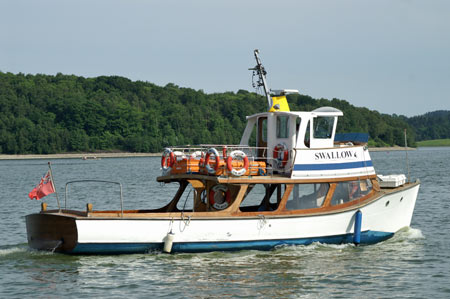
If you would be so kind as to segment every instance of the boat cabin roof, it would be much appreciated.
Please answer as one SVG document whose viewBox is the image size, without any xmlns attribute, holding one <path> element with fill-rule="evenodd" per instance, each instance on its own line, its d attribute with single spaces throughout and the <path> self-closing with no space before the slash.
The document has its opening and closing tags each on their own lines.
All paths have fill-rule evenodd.
<svg viewBox="0 0 450 299">
<path fill-rule="evenodd" d="M 297 117 L 310 118 L 314 118 L 319 116 L 323 116 L 334 117 L 343 116 L 343 112 L 337 108 L 325 106 L 316 109 L 312 111 L 292 111 L 270 112 L 264 112 L 251 115 L 246 117 L 248 121 L 249 120 L 252 119 L 266 116 L 270 114 L 285 115 L 287 115 Z"/>
</svg>

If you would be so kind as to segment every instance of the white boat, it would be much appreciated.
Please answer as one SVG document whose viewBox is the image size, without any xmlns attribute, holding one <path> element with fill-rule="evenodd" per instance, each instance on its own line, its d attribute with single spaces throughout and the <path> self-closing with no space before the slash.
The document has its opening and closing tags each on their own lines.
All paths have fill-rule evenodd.
<svg viewBox="0 0 450 299">
<path fill-rule="evenodd" d="M 388 239 L 401 229 L 410 225 L 419 188 L 419 181 L 407 182 L 404 175 L 377 176 L 366 143 L 367 137 L 341 135 L 337 138 L 336 130 L 338 119 L 344 113 L 332 107 L 324 107 L 308 112 L 291 112 L 285 96 L 295 90 L 270 91 L 267 86 L 264 69 L 255 50 L 256 66 L 253 70 L 258 77 L 258 85 L 263 86 L 268 103 L 268 111 L 246 117 L 248 122 L 239 145 L 206 145 L 191 147 L 166 148 L 161 159 L 162 175 L 156 179 L 164 183 L 178 183 L 180 188 L 164 207 L 152 210 L 126 210 L 104 211 L 94 210 L 90 203 L 85 210 L 75 211 L 62 208 L 48 211 L 44 203 L 40 212 L 26 216 L 28 243 L 30 248 L 75 254 L 106 254 L 141 253 L 154 251 L 177 252 L 200 252 L 251 249 L 265 250 L 286 245 L 305 245 L 315 242 L 339 244 L 343 243 L 372 244 Z"/>
</svg>

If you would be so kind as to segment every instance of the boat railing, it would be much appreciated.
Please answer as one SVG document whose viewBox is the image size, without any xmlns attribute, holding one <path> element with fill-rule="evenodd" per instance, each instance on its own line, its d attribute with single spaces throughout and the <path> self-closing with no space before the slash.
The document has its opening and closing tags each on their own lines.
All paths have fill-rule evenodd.
<svg viewBox="0 0 450 299">
<path fill-rule="evenodd" d="M 76 180 L 67 182 L 65 186 L 65 201 L 64 206 L 65 204 L 65 210 L 67 210 L 68 192 L 68 188 L 69 184 L 80 183 L 90 183 L 88 182 L 101 183 L 114 184 L 119 185 L 120 189 L 120 201 L 121 217 L 123 217 L 123 190 L 121 182 L 103 180 L 87 179 L 84 180 Z"/>
<path fill-rule="evenodd" d="M 206 155 L 209 149 L 216 149 L 219 154 L 221 158 L 228 156 L 232 152 L 238 150 L 243 151 L 247 155 L 248 159 L 254 161 L 267 159 L 267 147 L 255 147 L 243 145 L 232 145 L 210 144 L 199 144 L 201 145 L 189 146 L 191 145 L 181 146 L 175 146 L 170 148 L 175 154 L 175 156 L 184 157 L 196 157 L 200 158 L 201 154 Z M 259 152 L 261 156 L 257 156 Z"/>
<path fill-rule="evenodd" d="M 271 165 L 274 163 L 267 163 L 271 160 L 268 157 L 268 147 L 257 147 L 245 145 L 234 145 L 212 144 L 201 144 L 199 145 L 194 145 L 176 146 L 168 148 L 174 154 L 175 160 L 175 166 L 181 169 L 177 172 L 176 170 L 171 173 L 193 173 L 200 171 L 198 168 L 201 164 L 199 166 L 199 160 L 203 159 L 204 162 L 208 153 L 215 152 L 224 165 L 220 168 L 226 168 L 226 159 L 230 156 L 232 156 L 234 151 L 240 151 L 244 153 L 250 163 L 249 168 L 251 174 L 260 173 L 261 165 L 257 163 L 264 163 L 264 175 L 273 172 Z M 228 171 L 218 171 L 219 175 L 227 175 Z M 215 154 L 210 157 L 212 161 L 216 160 Z"/>
</svg>

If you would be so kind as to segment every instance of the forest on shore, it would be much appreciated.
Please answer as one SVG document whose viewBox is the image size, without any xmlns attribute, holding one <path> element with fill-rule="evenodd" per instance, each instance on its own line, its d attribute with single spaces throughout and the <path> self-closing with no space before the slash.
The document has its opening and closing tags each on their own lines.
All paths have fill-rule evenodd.
<svg viewBox="0 0 450 299">
<path fill-rule="evenodd" d="M 201 90 L 179 87 L 170 83 L 163 87 L 148 82 L 134 81 L 118 76 L 103 76 L 92 78 L 64 74 L 50 75 L 31 75 L 6 73 L 0 72 L 0 154 L 45 154 L 75 152 L 125 151 L 130 152 L 160 152 L 165 146 L 195 144 L 238 144 L 246 123 L 246 116 L 266 110 L 266 99 L 260 95 L 243 90 L 232 92 L 206 94 Z M 370 137 L 369 146 L 404 146 L 404 128 L 408 131 L 408 145 L 415 146 L 416 140 L 423 140 L 427 136 L 450 137 L 449 112 L 442 117 L 447 119 L 447 129 L 442 129 L 442 120 L 433 124 L 435 135 L 429 135 L 427 125 L 434 115 L 412 118 L 384 114 L 364 108 L 354 106 L 345 100 L 335 99 L 315 99 L 306 95 L 289 95 L 288 100 L 291 110 L 304 110 L 309 111 L 322 106 L 330 106 L 343 110 L 345 117 L 340 118 L 337 131 L 341 133 L 350 132 L 368 132 Z"/>
</svg>

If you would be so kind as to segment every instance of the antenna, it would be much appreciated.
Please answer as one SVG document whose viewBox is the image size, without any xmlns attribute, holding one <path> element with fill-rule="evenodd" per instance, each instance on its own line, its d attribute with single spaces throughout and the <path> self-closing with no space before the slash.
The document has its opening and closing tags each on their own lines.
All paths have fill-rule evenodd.
<svg viewBox="0 0 450 299">
<path fill-rule="evenodd" d="M 267 73 L 260 60 L 259 55 L 259 50 L 255 48 L 254 53 L 254 54 L 257 64 L 254 68 L 250 68 L 249 70 L 253 70 L 253 76 L 258 75 L 258 80 L 255 85 L 255 82 L 253 85 L 254 88 L 261 87 L 261 85 L 264 89 L 265 95 L 267 99 L 268 103 L 268 110 L 270 110 L 273 104 L 272 99 L 270 95 L 270 91 L 267 84 L 266 77 L 265 77 Z"/>
</svg>

